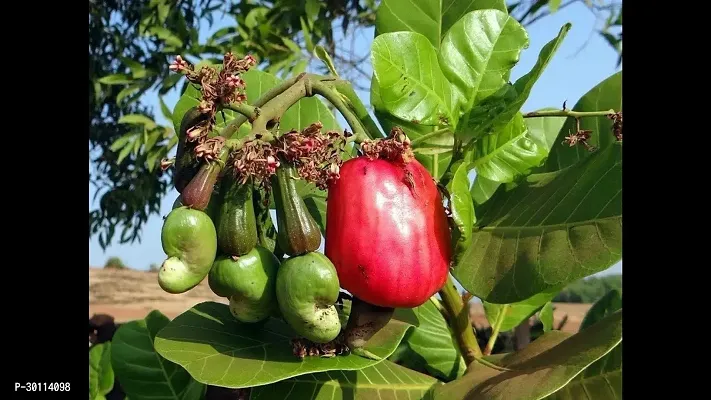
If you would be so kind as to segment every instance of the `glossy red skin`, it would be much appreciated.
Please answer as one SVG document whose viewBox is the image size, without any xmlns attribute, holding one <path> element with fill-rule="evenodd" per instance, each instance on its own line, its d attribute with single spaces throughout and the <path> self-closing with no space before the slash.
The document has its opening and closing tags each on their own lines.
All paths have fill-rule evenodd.
<svg viewBox="0 0 711 400">
<path fill-rule="evenodd" d="M 380 159 L 370 160 L 366 157 L 359 157 L 345 161 L 340 170 L 340 179 L 329 188 L 327 204 L 327 223 L 325 235 L 325 254 L 334 264 L 337 270 L 341 286 L 355 296 L 371 304 L 386 307 L 412 308 L 423 304 L 443 286 L 447 278 L 451 253 L 449 228 L 442 201 L 435 183 L 425 168 L 416 159 L 404 165 Z M 405 170 L 409 171 L 414 185 L 412 191 L 406 182 Z"/>
</svg>

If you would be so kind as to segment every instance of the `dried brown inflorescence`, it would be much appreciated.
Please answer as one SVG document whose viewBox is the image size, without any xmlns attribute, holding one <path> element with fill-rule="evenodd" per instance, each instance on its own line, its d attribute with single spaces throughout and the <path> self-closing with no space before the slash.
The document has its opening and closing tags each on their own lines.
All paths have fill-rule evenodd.
<svg viewBox="0 0 711 400">
<path fill-rule="evenodd" d="M 307 127 L 299 133 L 296 129 L 286 133 L 278 138 L 275 146 L 279 155 L 283 160 L 296 167 L 300 177 L 315 184 L 319 189 L 326 190 L 332 181 L 339 179 L 340 168 L 343 162 L 340 152 L 345 150 L 346 138 L 351 135 L 346 131 L 343 135 L 336 131 L 320 132 L 323 126 L 319 121 Z"/>
<path fill-rule="evenodd" d="M 407 163 L 414 158 L 414 154 L 411 148 L 410 141 L 400 127 L 394 127 L 387 138 L 383 139 L 369 140 L 364 141 L 361 146 L 364 155 L 372 159 L 382 159 Z"/>
<path fill-rule="evenodd" d="M 201 158 L 208 162 L 218 159 L 220 152 L 224 146 L 226 138 L 219 136 L 208 139 L 195 147 L 194 151 L 196 158 L 201 159 Z"/>
<path fill-rule="evenodd" d="M 257 139 L 248 141 L 232 154 L 232 162 L 235 173 L 241 181 L 245 182 L 251 177 L 263 187 L 269 189 L 269 178 L 274 175 L 281 162 L 285 162 L 296 167 L 300 177 L 309 182 L 313 183 L 321 189 L 325 190 L 331 182 L 339 177 L 339 171 L 343 161 L 339 153 L 345 150 L 346 140 L 348 133 L 342 134 L 336 131 L 321 132 L 322 124 L 317 121 L 301 131 L 293 130 L 278 137 L 273 144 Z"/>
<path fill-rule="evenodd" d="M 236 58 L 230 51 L 224 55 L 222 69 L 218 72 L 216 68 L 204 66 L 198 71 L 179 55 L 170 66 L 171 71 L 183 73 L 190 82 L 201 85 L 202 98 L 199 105 L 200 112 L 209 116 L 204 121 L 190 128 L 187 133 L 189 142 L 203 143 L 214 128 L 216 122 L 215 115 L 221 104 L 240 103 L 246 101 L 245 82 L 238 76 L 256 64 L 256 60 L 250 54 L 240 60 Z"/>
<path fill-rule="evenodd" d="M 306 357 L 320 357 L 329 358 L 341 355 L 348 354 L 350 351 L 349 347 L 345 344 L 344 336 L 342 332 L 337 338 L 330 342 L 322 344 L 312 342 L 303 338 L 292 339 L 291 341 L 293 354 L 298 358 L 303 359 Z"/>
<path fill-rule="evenodd" d="M 236 176 L 243 185 L 251 176 L 255 184 L 261 185 L 262 187 L 269 188 L 269 178 L 276 173 L 276 169 L 280 164 L 274 147 L 269 143 L 258 139 L 254 139 L 244 143 L 241 148 L 231 154 L 233 169 Z"/>
<path fill-rule="evenodd" d="M 608 115 L 608 118 L 612 120 L 613 122 L 613 126 L 612 128 L 614 136 L 616 137 L 617 141 L 622 141 L 622 111 L 612 114 Z"/>
<path fill-rule="evenodd" d="M 579 143 L 583 145 L 588 151 L 593 151 L 596 149 L 588 143 L 590 137 L 592 132 L 591 130 L 585 130 L 581 129 L 580 125 L 580 121 L 579 117 L 576 121 L 576 132 L 572 133 L 564 138 L 563 144 L 567 144 L 572 147 Z"/>
</svg>

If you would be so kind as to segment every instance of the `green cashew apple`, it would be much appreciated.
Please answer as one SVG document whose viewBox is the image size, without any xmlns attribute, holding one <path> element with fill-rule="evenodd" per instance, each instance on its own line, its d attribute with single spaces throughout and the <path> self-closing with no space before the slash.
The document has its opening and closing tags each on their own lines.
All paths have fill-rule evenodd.
<svg viewBox="0 0 711 400">
<path fill-rule="evenodd" d="M 298 194 L 296 183 L 299 177 L 295 167 L 284 163 L 277 169 L 276 174 L 272 179 L 272 184 L 277 220 L 277 244 L 284 253 L 292 257 L 315 251 L 321 246 L 321 233 L 318 225 L 309 212 L 304 201 Z"/>
<path fill-rule="evenodd" d="M 326 343 L 336 338 L 342 329 L 338 313 L 334 304 L 338 299 L 340 288 L 339 280 L 335 267 L 327 257 L 320 253 L 310 252 L 299 256 L 289 258 L 282 262 L 277 274 L 276 285 L 276 291 L 279 308 L 284 319 L 298 334 L 315 343 Z"/>
<path fill-rule="evenodd" d="M 220 207 L 220 201 L 218 196 L 213 195 L 207 207 L 204 211 L 213 221 L 214 224 Z M 182 197 L 180 194 L 175 200 L 171 209 L 175 209 L 179 207 L 185 206 L 182 201 Z M 216 194 L 219 193 L 219 186 L 216 186 L 215 190 Z"/>
<path fill-rule="evenodd" d="M 208 275 L 217 253 L 217 236 L 215 227 L 213 222 L 205 212 L 182 206 L 171 211 L 166 218 L 162 226 L 161 237 L 162 248 L 168 257 L 163 263 L 159 271 L 158 280 L 160 287 L 168 293 L 177 294 L 186 292 L 196 286 Z"/>
<path fill-rule="evenodd" d="M 225 255 L 219 255 L 213 264 L 208 276 L 208 283 L 213 292 L 219 296 L 229 298 L 229 310 L 237 320 L 247 323 L 259 322 L 267 318 L 277 310 L 277 303 L 275 290 L 277 274 L 279 267 L 279 261 L 273 253 L 260 246 L 256 246 L 246 254 L 236 259 L 231 256 Z"/>
<path fill-rule="evenodd" d="M 253 188 L 250 182 L 243 184 L 231 173 L 224 177 L 219 198 L 220 204 L 216 214 L 216 226 L 218 234 L 218 247 L 220 251 L 228 255 L 241 256 L 251 251 L 258 243 L 257 223 L 255 213 L 252 195 Z"/>
</svg>

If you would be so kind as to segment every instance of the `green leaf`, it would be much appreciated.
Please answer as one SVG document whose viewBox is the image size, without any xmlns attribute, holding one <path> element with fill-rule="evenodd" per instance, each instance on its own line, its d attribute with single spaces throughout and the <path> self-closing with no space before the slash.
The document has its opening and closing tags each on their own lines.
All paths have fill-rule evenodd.
<svg viewBox="0 0 711 400">
<path fill-rule="evenodd" d="M 304 17 L 300 17 L 300 22 L 302 30 L 304 37 L 305 43 L 307 50 L 309 53 L 313 53 L 314 49 L 314 44 L 311 36 L 311 32 L 303 18 Z"/>
<path fill-rule="evenodd" d="M 126 74 L 115 74 L 109 75 L 98 79 L 98 82 L 108 85 L 114 85 L 127 84 L 133 82 L 132 78 Z"/>
<path fill-rule="evenodd" d="M 622 295 L 620 289 L 615 288 L 609 291 L 597 301 L 593 305 L 586 314 L 579 329 L 583 330 L 587 328 L 605 317 L 605 316 L 622 308 Z"/>
<path fill-rule="evenodd" d="M 572 400 L 584 398 L 591 399 L 622 399 L 622 342 L 610 352 L 589 366 L 559 391 L 545 399 L 549 400 Z M 595 303 L 587 313 L 580 328 L 581 333 L 587 329 L 594 327 L 597 322 L 602 320 L 607 316 L 618 311 L 622 308 L 622 298 L 619 289 L 613 289 Z"/>
<path fill-rule="evenodd" d="M 115 152 L 124 147 L 133 139 L 135 138 L 136 134 L 135 132 L 131 132 L 124 135 L 118 139 L 113 143 L 112 144 L 110 148 L 111 151 Z"/>
<path fill-rule="evenodd" d="M 162 97 L 159 96 L 159 100 L 162 114 L 167 120 L 172 121 L 172 113 L 165 103 Z"/>
<path fill-rule="evenodd" d="M 127 145 L 122 149 L 117 158 L 116 164 L 119 165 L 131 152 L 137 140 L 138 139 L 134 138 L 134 142 L 133 140 L 130 145 Z"/>
<path fill-rule="evenodd" d="M 176 35 L 168 29 L 164 27 L 160 26 L 153 26 L 149 28 L 148 32 L 156 36 L 161 39 L 169 46 L 173 46 L 179 48 L 184 46 L 183 41 Z"/>
<path fill-rule="evenodd" d="M 306 14 L 307 16 L 310 21 L 315 21 L 317 18 L 320 11 L 321 6 L 320 1 L 316 0 L 306 0 L 305 8 Z"/>
<path fill-rule="evenodd" d="M 550 332 L 553 328 L 554 316 L 554 312 L 553 307 L 550 301 L 544 305 L 539 314 L 539 317 L 542 323 L 544 332 Z"/>
<path fill-rule="evenodd" d="M 458 281 L 471 293 L 483 300 L 496 303 L 511 303 L 520 301 L 556 286 L 566 284 L 608 268 L 620 260 L 622 255 L 621 235 L 622 231 L 622 143 L 617 143 L 593 154 L 575 165 L 555 173 L 529 175 L 523 183 L 508 191 L 499 191 L 481 208 L 477 209 L 478 220 L 473 232 L 472 242 L 453 272 Z"/>
<path fill-rule="evenodd" d="M 118 123 L 125 124 L 131 124 L 142 125 L 149 129 L 154 128 L 157 126 L 153 120 L 147 116 L 140 114 L 129 114 L 121 117 L 118 121 Z"/>
<path fill-rule="evenodd" d="M 490 325 L 494 326 L 496 322 L 499 318 L 503 318 L 499 329 L 502 333 L 513 329 L 528 319 L 541 309 L 545 304 L 554 298 L 561 288 L 555 287 L 545 291 L 534 295 L 529 298 L 522 301 L 509 304 L 496 304 L 483 301 L 483 305 L 487 319 Z M 503 317 L 500 313 L 504 313 Z"/>
<path fill-rule="evenodd" d="M 163 136 L 163 130 L 160 128 L 154 130 L 149 133 L 147 138 L 145 141 L 143 151 L 147 152 L 151 150 L 158 140 L 160 138 Z"/>
<path fill-rule="evenodd" d="M 565 117 L 552 117 L 548 116 L 546 117 L 525 118 L 524 119 L 529 132 L 529 136 L 541 147 L 545 149 L 546 154 L 548 154 L 553 146 L 566 119 Z M 554 108 L 544 108 L 536 111 L 557 110 Z"/>
<path fill-rule="evenodd" d="M 503 357 L 496 363 L 512 371 L 499 371 L 475 362 L 462 378 L 439 387 L 435 391 L 435 399 L 451 400 L 462 399 L 529 399 L 534 400 L 541 399 L 559 390 L 588 366 L 605 355 L 622 341 L 622 310 L 619 310 L 589 328 L 574 335 L 560 331 L 551 331 L 544 334 L 521 350 Z"/>
<path fill-rule="evenodd" d="M 622 111 L 622 70 L 608 77 L 585 94 L 573 107 L 572 111 L 603 111 L 611 109 Z M 567 119 L 554 143 L 547 160 L 545 167 L 547 171 L 553 171 L 565 168 L 579 161 L 588 157 L 592 154 L 582 146 L 570 146 L 562 143 L 564 137 L 575 131 L 576 122 L 574 118 Z M 603 150 L 617 141 L 612 132 L 612 121 L 606 117 L 586 117 L 580 119 L 580 128 L 592 131 L 588 143 Z"/>
<path fill-rule="evenodd" d="M 310 61 L 306 59 L 302 59 L 296 63 L 291 69 L 290 74 L 290 76 L 295 76 L 304 72 L 305 72 L 307 67 L 308 67 L 309 62 Z"/>
<path fill-rule="evenodd" d="M 469 178 L 468 180 L 469 162 L 457 161 L 452 167 L 453 176 L 447 187 L 450 198 L 449 204 L 452 214 L 452 218 L 457 229 L 453 234 L 453 241 L 455 244 L 453 262 L 459 259 L 471 242 L 471 236 L 473 225 L 476 221 L 474 206 L 472 198 L 469 189 Z"/>
<path fill-rule="evenodd" d="M 323 400 L 333 400 L 389 398 L 396 399 L 432 399 L 432 390 L 442 384 L 430 376 L 413 371 L 386 360 L 375 365 L 356 371 L 335 371 L 311 374 L 289 379 L 270 385 L 252 388 L 250 400 L 266 400 L 291 398 L 298 399 Z"/>
<path fill-rule="evenodd" d="M 102 398 L 112 390 L 114 385 L 114 372 L 111 366 L 111 342 L 105 342 L 100 344 L 95 344 L 89 351 L 89 396 L 90 400 Z"/>
<path fill-rule="evenodd" d="M 426 168 L 435 179 L 439 180 L 445 172 L 452 158 L 452 149 L 454 142 L 454 135 L 450 132 L 426 140 L 413 147 L 416 159 Z M 418 124 L 400 119 L 386 112 L 381 100 L 378 82 L 375 77 L 371 82 L 371 103 L 374 108 L 374 114 L 378 120 L 385 132 L 390 132 L 394 126 L 399 126 L 411 140 L 416 140 L 422 136 L 437 130 L 437 127 Z"/>
<path fill-rule="evenodd" d="M 409 121 L 414 121 L 426 125 L 442 125 L 445 119 L 449 124 L 456 125 L 452 112 L 452 90 L 439 65 L 436 50 L 423 35 L 412 32 L 393 32 L 378 36 L 373 43 L 371 56 L 375 78 L 378 82 L 380 97 L 385 110 L 397 117 Z"/>
<path fill-rule="evenodd" d="M 549 42 L 542 48 L 537 61 L 532 70 L 517 80 L 513 85 L 509 84 L 504 85 L 495 93 L 487 97 L 473 108 L 469 114 L 468 124 L 463 124 L 456 130 L 464 132 L 466 137 L 477 138 L 498 128 L 506 125 L 514 118 L 528 98 L 532 88 L 550 61 L 569 31 L 572 25 L 568 23 L 561 28 L 557 37 Z"/>
<path fill-rule="evenodd" d="M 448 30 L 468 12 L 481 9 L 495 9 L 506 11 L 505 0 L 473 0 L 469 1 L 451 0 L 382 0 L 376 12 L 376 36 L 381 34 L 402 31 L 416 32 L 424 36 L 435 48 L 439 48 L 440 40 Z"/>
<path fill-rule="evenodd" d="M 442 41 L 439 57 L 439 61 L 444 74 L 456 89 L 458 109 L 462 112 L 461 124 L 465 127 L 469 125 L 470 111 L 474 106 L 506 84 L 509 79 L 511 69 L 519 62 L 521 51 L 529 46 L 529 40 L 527 32 L 515 19 L 502 10 L 478 10 L 469 13 L 453 25 Z M 466 135 L 466 131 L 457 133 Z"/>
<path fill-rule="evenodd" d="M 561 2 L 561 0 L 548 0 L 548 6 L 550 10 L 551 14 L 556 12 L 560 6 Z"/>
<path fill-rule="evenodd" d="M 405 341 L 410 350 L 425 362 L 425 369 L 431 374 L 440 379 L 451 381 L 463 375 L 466 370 L 466 365 L 458 349 L 458 344 L 453 338 L 447 322 L 437 308 L 430 300 L 413 310 L 420 322 L 419 326 L 412 329 L 406 337 Z"/>
<path fill-rule="evenodd" d="M 293 52 L 298 54 L 301 53 L 301 47 L 292 40 L 288 38 L 284 37 L 280 38 L 284 44 Z"/>
<path fill-rule="evenodd" d="M 265 17 L 269 11 L 269 9 L 265 7 L 256 7 L 249 11 L 245 19 L 245 26 L 251 29 L 253 29 L 260 24 L 260 22 L 264 20 Z M 248 39 L 248 36 L 245 36 L 244 39 Z M 230 33 L 229 30 L 224 33 Z"/>
<path fill-rule="evenodd" d="M 479 175 L 476 175 L 470 192 L 475 205 L 480 205 L 485 203 L 494 194 L 501 184 L 500 182 L 496 182 Z"/>
<path fill-rule="evenodd" d="M 289 378 L 317 372 L 340 370 L 356 370 L 375 365 L 378 361 L 352 354 L 330 358 L 310 357 L 301 360 L 293 354 L 291 339 L 298 336 L 287 323 L 280 319 L 271 318 L 263 323 L 255 324 L 240 323 L 232 316 L 227 305 L 213 302 L 202 302 L 175 318 L 157 336 L 155 346 L 160 355 L 185 367 L 197 381 L 207 384 L 233 388 L 252 387 L 276 382 Z M 405 320 L 409 310 L 402 310 L 389 323 L 369 340 L 365 348 L 379 357 L 386 358 L 395 350 L 405 334 L 414 324 Z"/>
<path fill-rule="evenodd" d="M 328 68 L 329 72 L 335 76 L 339 76 L 336 70 L 335 65 L 332 60 L 330 56 L 324 47 L 318 44 L 314 49 L 313 53 L 319 60 L 323 62 L 326 67 Z"/>
<path fill-rule="evenodd" d="M 119 104 L 127 97 L 133 94 L 142 88 L 138 85 L 132 85 L 126 87 L 119 92 L 116 97 L 116 103 Z"/>
<path fill-rule="evenodd" d="M 138 79 L 146 77 L 148 71 L 146 69 L 142 64 L 134 60 L 130 59 L 126 57 L 120 56 L 119 59 L 131 70 L 133 79 Z"/>
<path fill-rule="evenodd" d="M 169 319 L 158 311 L 154 309 L 143 319 L 122 324 L 113 337 L 112 366 L 124 392 L 132 399 L 136 400 L 158 398 L 160 397 L 185 400 L 197 400 L 202 399 L 205 393 L 206 387 L 192 379 L 188 372 L 179 366 L 161 357 L 154 349 L 154 341 L 157 333 L 169 323 Z"/>
<path fill-rule="evenodd" d="M 496 182 L 506 183 L 512 182 L 518 177 L 526 174 L 534 167 L 539 166 L 547 155 L 547 149 L 537 143 L 530 136 L 521 113 L 517 113 L 510 123 L 503 128 L 481 138 L 474 145 L 474 165 L 477 175 Z"/>
</svg>

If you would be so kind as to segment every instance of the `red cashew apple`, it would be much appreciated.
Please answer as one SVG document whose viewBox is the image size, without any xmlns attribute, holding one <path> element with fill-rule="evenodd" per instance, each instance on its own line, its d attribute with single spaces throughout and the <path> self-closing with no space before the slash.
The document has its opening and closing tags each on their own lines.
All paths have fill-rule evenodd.
<svg viewBox="0 0 711 400">
<path fill-rule="evenodd" d="M 412 158 L 407 162 L 373 159 L 363 156 L 345 161 L 340 169 L 340 178 L 329 187 L 325 237 L 325 253 L 336 268 L 342 287 L 357 297 L 375 306 L 411 308 L 420 306 L 444 286 L 447 278 L 451 254 L 449 225 L 438 189 L 430 174 L 419 162 Z"/>
</svg>

